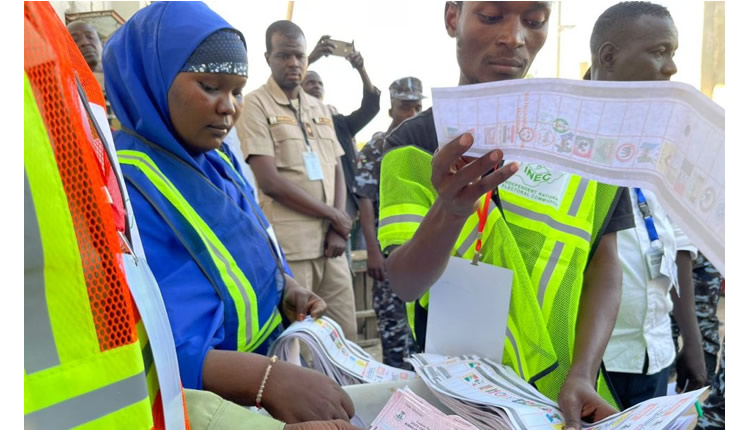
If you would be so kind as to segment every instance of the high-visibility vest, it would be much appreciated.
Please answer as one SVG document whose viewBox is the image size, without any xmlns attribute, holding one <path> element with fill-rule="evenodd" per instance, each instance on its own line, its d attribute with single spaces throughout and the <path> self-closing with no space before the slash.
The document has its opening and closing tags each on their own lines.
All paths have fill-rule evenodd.
<svg viewBox="0 0 750 430">
<path fill-rule="evenodd" d="M 117 176 L 107 158 L 93 119 L 84 112 L 83 96 L 103 111 L 104 103 L 101 90 L 69 34 L 48 2 L 25 2 L 24 123 L 25 304 L 24 399 L 25 427 L 44 429 L 66 428 L 139 429 L 165 428 L 165 419 L 154 362 L 144 324 L 135 306 L 125 277 L 119 232 L 125 229 L 124 205 L 117 190 Z M 169 409 L 177 413 L 178 428 L 189 428 L 183 398 L 170 402 Z"/>
<path fill-rule="evenodd" d="M 619 188 L 569 174 L 559 207 L 547 205 L 499 187 L 502 212 L 492 203 L 483 237 L 481 261 L 510 269 L 514 272 L 510 307 L 505 339 L 503 363 L 512 367 L 519 376 L 534 384 L 547 396 L 556 399 L 571 364 L 575 338 L 575 326 L 584 274 L 593 244 L 598 239 Z M 384 156 L 381 167 L 380 214 L 378 237 L 383 249 L 404 243 L 411 238 L 438 195 L 431 182 L 432 155 L 416 147 L 406 146 L 391 150 Z M 468 259 L 474 257 L 479 221 L 476 213 L 467 219 L 453 248 L 453 255 Z M 413 331 L 416 306 L 427 309 L 429 301 L 429 290 L 418 301 L 407 304 L 407 313 Z M 600 393 L 616 407 L 615 401 L 604 381 L 600 380 Z"/>
<path fill-rule="evenodd" d="M 144 368 L 132 305 L 122 273 L 111 249 L 106 249 L 111 238 L 94 218 L 96 213 L 91 210 L 91 218 L 79 212 L 84 219 L 73 219 L 68 207 L 68 200 L 44 125 L 35 102 L 29 81 L 25 76 L 24 155 L 25 276 L 24 281 L 25 329 L 24 362 L 24 410 L 26 427 L 39 429 L 68 428 L 85 425 L 89 428 L 120 428 L 149 429 L 153 424 Z M 87 232 L 93 237 L 79 240 L 77 225 L 93 228 Z M 103 204 L 90 189 L 84 194 L 93 200 L 91 205 Z M 85 250 L 83 246 L 94 246 L 98 249 Z"/>
<path fill-rule="evenodd" d="M 277 306 L 272 306 L 265 315 L 260 311 L 255 291 L 250 281 L 241 268 L 247 261 L 238 261 L 209 225 L 191 205 L 174 184 L 162 171 L 154 160 L 145 152 L 130 150 L 118 150 L 117 154 L 125 177 L 133 187 L 139 188 L 139 181 L 133 179 L 132 174 L 142 174 L 168 204 L 161 206 L 167 208 L 163 213 L 160 209 L 160 215 L 166 218 L 170 226 L 181 225 L 189 226 L 196 240 L 188 240 L 184 243 L 186 247 L 201 244 L 201 249 L 188 248 L 205 275 L 214 286 L 222 300 L 231 300 L 236 311 L 237 331 L 237 350 L 249 352 L 258 348 L 281 323 L 282 319 Z M 230 160 L 223 154 L 222 158 L 241 181 L 242 177 L 234 168 Z M 175 231 L 176 235 L 181 236 L 180 231 Z M 222 293 L 228 291 L 228 297 Z M 150 194 L 141 192 L 145 196 Z"/>
</svg>

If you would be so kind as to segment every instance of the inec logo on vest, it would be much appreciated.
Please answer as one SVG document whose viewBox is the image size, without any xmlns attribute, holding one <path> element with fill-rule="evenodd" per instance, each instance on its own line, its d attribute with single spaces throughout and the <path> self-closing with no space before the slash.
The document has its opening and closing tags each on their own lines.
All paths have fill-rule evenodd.
<svg viewBox="0 0 750 430">
<path fill-rule="evenodd" d="M 524 164 L 522 171 L 516 174 L 526 186 L 537 187 L 542 184 L 552 184 L 561 178 L 564 174 L 551 171 L 543 165 L 535 164 Z"/>
<path fill-rule="evenodd" d="M 538 164 L 519 163 L 519 170 L 505 182 L 500 185 L 501 189 L 536 202 L 550 206 L 559 209 L 565 194 L 570 175 L 563 172 L 551 170 L 545 166 Z"/>
</svg>

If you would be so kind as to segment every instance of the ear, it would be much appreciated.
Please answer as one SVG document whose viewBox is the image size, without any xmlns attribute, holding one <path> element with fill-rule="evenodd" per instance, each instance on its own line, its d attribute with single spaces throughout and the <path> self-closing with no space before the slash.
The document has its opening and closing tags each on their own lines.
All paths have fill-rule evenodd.
<svg viewBox="0 0 750 430">
<path fill-rule="evenodd" d="M 612 70 L 614 66 L 619 52 L 619 48 L 612 42 L 605 42 L 599 49 L 597 53 L 599 63 L 604 70 Z"/>
<path fill-rule="evenodd" d="M 265 52 L 264 55 L 266 62 L 270 67 L 270 61 L 269 63 L 270 55 L 268 52 Z"/>
<path fill-rule="evenodd" d="M 388 114 L 390 118 L 393 118 L 392 109 L 393 108 L 389 108 L 388 110 Z"/>
<path fill-rule="evenodd" d="M 459 13 L 459 9 L 456 3 L 451 1 L 447 1 L 445 5 L 444 16 L 444 20 L 447 33 L 452 37 L 456 37 L 456 32 L 457 24 Z"/>
</svg>

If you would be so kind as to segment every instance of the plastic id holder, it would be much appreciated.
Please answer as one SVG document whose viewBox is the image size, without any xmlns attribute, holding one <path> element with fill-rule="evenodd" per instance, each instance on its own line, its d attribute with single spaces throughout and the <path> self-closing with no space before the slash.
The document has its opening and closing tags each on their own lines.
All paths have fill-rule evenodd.
<svg viewBox="0 0 750 430">
<path fill-rule="evenodd" d="M 664 256 L 664 249 L 659 241 L 654 241 L 651 246 L 646 252 L 645 258 L 648 271 L 649 280 L 654 280 L 662 276 L 664 276 L 661 272 L 662 260 Z"/>
<path fill-rule="evenodd" d="M 303 157 L 308 178 L 310 181 L 314 181 L 323 180 L 323 174 L 322 169 L 319 158 L 315 152 L 309 151 L 303 152 Z"/>
<path fill-rule="evenodd" d="M 425 351 L 429 353 L 452 355 L 475 354 L 502 363 L 504 343 L 512 286 L 513 274 L 511 270 L 483 263 L 474 266 L 471 261 L 457 257 L 451 257 L 443 275 L 431 288 L 427 326 Z"/>
</svg>

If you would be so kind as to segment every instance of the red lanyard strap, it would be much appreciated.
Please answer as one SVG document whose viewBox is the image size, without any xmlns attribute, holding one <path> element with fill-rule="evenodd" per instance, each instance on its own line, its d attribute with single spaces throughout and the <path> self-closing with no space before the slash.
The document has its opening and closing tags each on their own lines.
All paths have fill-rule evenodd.
<svg viewBox="0 0 750 430">
<path fill-rule="evenodd" d="M 473 263 L 476 264 L 480 257 L 480 253 L 482 245 L 482 239 L 483 233 L 488 217 L 490 200 L 492 196 L 492 190 L 486 193 L 483 204 L 481 208 L 477 209 L 477 214 L 479 218 L 478 229 L 478 236 L 477 243 L 475 249 L 475 254 L 473 259 Z"/>
</svg>

